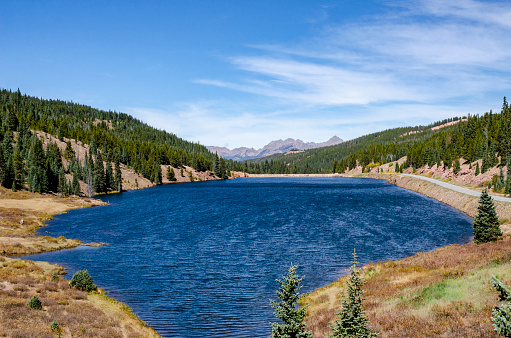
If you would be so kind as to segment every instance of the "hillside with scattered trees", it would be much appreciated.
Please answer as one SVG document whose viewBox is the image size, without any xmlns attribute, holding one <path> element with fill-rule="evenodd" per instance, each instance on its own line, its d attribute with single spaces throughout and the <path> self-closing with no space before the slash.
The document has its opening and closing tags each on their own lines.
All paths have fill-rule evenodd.
<svg viewBox="0 0 511 338">
<path fill-rule="evenodd" d="M 459 159 L 469 162 L 483 160 L 479 171 L 483 173 L 490 168 L 498 165 L 505 166 L 508 162 L 511 145 L 511 110 L 505 97 L 500 113 L 489 112 L 479 115 L 449 119 L 426 126 L 422 126 L 391 129 L 367 135 L 333 146 L 316 149 L 294 154 L 283 154 L 261 159 L 250 160 L 245 162 L 244 171 L 255 174 L 277 173 L 284 174 L 298 174 L 343 173 L 360 165 L 366 170 L 372 167 L 391 162 L 406 156 L 407 160 L 401 167 L 407 168 L 411 167 L 415 169 L 420 167 L 437 165 L 452 168 L 460 167 Z"/>
<path fill-rule="evenodd" d="M 91 196 L 95 193 L 104 193 L 110 191 L 120 191 L 122 187 L 121 167 L 128 168 L 154 184 L 162 184 L 162 167 L 182 168 L 186 166 L 201 172 L 211 171 L 220 178 L 227 178 L 228 167 L 232 167 L 232 161 L 225 161 L 209 151 L 202 145 L 186 141 L 173 134 L 153 128 L 127 114 L 96 109 L 85 105 L 57 100 L 47 100 L 20 94 L 20 90 L 16 91 L 0 90 L 0 185 L 14 190 L 25 189 L 35 192 L 52 192 L 64 195 L 84 193 Z M 62 142 L 66 142 L 66 147 L 62 149 L 57 146 L 57 142 L 44 142 L 37 132 L 52 135 Z M 76 142 L 84 146 L 87 151 L 80 156 L 70 144 Z"/>
</svg>

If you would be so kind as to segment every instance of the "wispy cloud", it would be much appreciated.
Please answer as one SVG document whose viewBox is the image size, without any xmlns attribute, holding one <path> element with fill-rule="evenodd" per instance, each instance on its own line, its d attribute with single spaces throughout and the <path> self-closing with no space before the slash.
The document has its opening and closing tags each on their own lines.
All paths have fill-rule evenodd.
<svg viewBox="0 0 511 338">
<path fill-rule="evenodd" d="M 219 86 L 264 96 L 288 100 L 291 104 L 304 103 L 325 106 L 362 105 L 400 101 L 426 103 L 439 103 L 443 100 L 468 96 L 478 93 L 511 88 L 510 73 L 511 49 L 506 47 L 511 44 L 511 5 L 504 3 L 492 3 L 472 1 L 434 1 L 403 2 L 408 8 L 397 16 L 395 12 L 372 18 L 371 22 L 359 21 L 335 27 L 329 26 L 323 36 L 296 46 L 254 46 L 261 54 L 257 56 L 238 56 L 227 59 L 234 67 L 247 72 L 248 79 L 233 81 L 213 79 L 198 79 L 197 83 Z"/>
<path fill-rule="evenodd" d="M 290 44 L 272 44 L 250 45 L 251 53 L 226 57 L 225 61 L 234 71 L 235 77 L 229 72 L 223 77 L 194 79 L 197 84 L 252 94 L 257 99 L 237 102 L 226 100 L 183 103 L 162 112 L 140 107 L 128 110 L 149 123 L 174 132 L 181 137 L 209 145 L 246 146 L 260 147 L 272 140 L 290 137 L 319 142 L 336 135 L 346 140 L 372 132 L 398 126 L 425 124 L 448 117 L 480 113 L 499 106 L 499 101 L 511 88 L 511 4 L 504 2 L 485 2 L 469 0 L 405 0 L 391 5 L 385 13 L 338 24 L 324 24 L 322 32 L 318 36 Z"/>
</svg>

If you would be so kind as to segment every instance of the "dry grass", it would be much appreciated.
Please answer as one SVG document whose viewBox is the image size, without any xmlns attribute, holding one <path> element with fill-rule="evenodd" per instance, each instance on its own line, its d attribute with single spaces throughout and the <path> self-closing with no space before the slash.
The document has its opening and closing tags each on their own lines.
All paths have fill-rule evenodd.
<svg viewBox="0 0 511 338">
<path fill-rule="evenodd" d="M 50 326 L 53 321 L 57 321 L 62 329 L 64 337 L 159 337 L 159 335 L 132 314 L 127 306 L 104 295 L 102 290 L 98 293 L 91 294 L 69 287 L 67 281 L 61 278 L 57 281 L 53 281 L 52 276 L 54 272 L 62 276 L 65 272 L 61 267 L 47 263 L 27 261 L 2 257 L 0 263 L 0 337 L 56 337 L 55 333 L 51 332 Z M 43 305 L 43 310 L 30 309 L 27 304 L 32 295 L 37 295 Z"/>
<path fill-rule="evenodd" d="M 72 248 L 78 246 L 81 242 L 75 239 L 67 239 L 63 237 L 36 236 L 35 234 L 37 229 L 45 225 L 44 222 L 51 220 L 54 214 L 62 213 L 70 209 L 102 204 L 102 202 L 97 200 L 76 198 L 61 198 L 54 196 L 37 194 L 24 191 L 13 192 L 0 186 L 0 254 L 9 255 L 13 255 L 30 254 L 58 250 L 65 248 Z M 24 220 L 23 224 L 19 221 Z"/>
<path fill-rule="evenodd" d="M 491 310 L 497 303 L 497 295 L 490 283 L 491 274 L 499 276 L 504 283 L 511 284 L 511 239 L 508 238 L 498 242 L 479 245 L 472 243 L 464 245 L 452 245 L 430 252 L 420 253 L 402 260 L 382 262 L 365 265 L 362 270 L 365 282 L 366 298 L 364 306 L 370 318 L 372 327 L 380 332 L 382 337 L 497 337 L 490 323 Z M 316 290 L 304 300 L 311 304 L 307 321 L 308 328 L 313 330 L 315 337 L 326 337 L 330 332 L 328 323 L 334 319 L 336 310 L 341 304 L 340 294 L 345 288 L 345 276 L 327 287 Z"/>
</svg>

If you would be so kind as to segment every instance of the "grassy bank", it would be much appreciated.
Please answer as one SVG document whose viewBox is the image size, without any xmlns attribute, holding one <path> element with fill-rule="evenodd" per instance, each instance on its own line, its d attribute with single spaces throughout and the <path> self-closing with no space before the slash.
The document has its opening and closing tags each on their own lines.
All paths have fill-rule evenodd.
<svg viewBox="0 0 511 338">
<path fill-rule="evenodd" d="M 155 331 L 146 325 L 133 314 L 128 306 L 109 297 L 101 289 L 96 293 L 88 293 L 68 287 L 68 281 L 62 279 L 66 272 L 62 267 L 44 262 L 37 262 L 8 258 L 7 256 L 37 253 L 75 247 L 83 243 L 78 240 L 61 237 L 37 236 L 36 231 L 55 214 L 62 213 L 70 209 L 103 204 L 95 199 L 63 198 L 26 192 L 16 192 L 0 187 L 0 336 L 11 337 L 56 337 L 56 333 L 51 331 L 50 326 L 56 320 L 62 329 L 63 337 L 160 337 Z M 32 295 L 37 295 L 43 306 L 42 310 L 30 309 L 27 304 Z M 60 277 L 56 280 L 52 277 L 54 273 Z"/>
<path fill-rule="evenodd" d="M 491 325 L 491 308 L 498 304 L 497 295 L 490 283 L 491 274 L 497 275 L 506 285 L 511 285 L 511 248 L 510 227 L 511 203 L 495 202 L 499 218 L 505 222 L 501 227 L 505 233 L 503 240 L 497 242 L 478 245 L 471 243 L 463 245 L 451 245 L 429 252 L 422 252 L 401 260 L 366 264 L 362 269 L 362 275 L 367 283 L 363 288 L 367 291 L 364 305 L 373 327 L 381 333 L 380 337 L 497 337 Z M 314 337 L 327 337 L 330 332 L 328 323 L 334 319 L 336 310 L 342 304 L 340 295 L 345 288 L 346 277 L 342 277 L 324 288 L 316 290 L 307 296 L 304 301 L 310 304 L 306 321 L 309 329 L 313 329 Z M 369 175 L 374 178 L 388 178 L 392 183 L 404 188 L 416 191 L 452 206 L 472 216 L 477 212 L 478 198 L 461 194 L 425 181 L 406 177 L 382 175 Z"/>
</svg>

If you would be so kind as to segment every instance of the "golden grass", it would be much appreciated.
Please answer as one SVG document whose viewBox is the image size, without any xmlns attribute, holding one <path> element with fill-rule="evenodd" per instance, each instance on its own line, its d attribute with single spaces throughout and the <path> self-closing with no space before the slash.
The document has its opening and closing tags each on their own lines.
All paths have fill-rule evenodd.
<svg viewBox="0 0 511 338">
<path fill-rule="evenodd" d="M 452 245 L 429 252 L 423 252 L 401 260 L 367 264 L 361 269 L 365 281 L 366 299 L 364 306 L 369 316 L 372 327 L 381 333 L 380 337 L 480 337 L 497 337 L 491 325 L 490 319 L 492 306 L 497 305 L 497 294 L 493 289 L 490 282 L 491 275 L 496 274 L 505 284 L 511 284 L 511 239 L 508 238 L 498 242 L 479 245 L 472 243 L 464 245 Z M 330 333 L 329 324 L 335 317 L 335 311 L 341 304 L 340 293 L 345 290 L 345 276 L 326 287 L 314 291 L 304 301 L 311 304 L 308 310 L 307 327 L 313 330 L 314 337 L 326 337 Z"/>
<path fill-rule="evenodd" d="M 148 327 L 133 314 L 129 311 L 129 307 L 106 296 L 102 290 L 98 293 L 91 294 L 69 287 L 69 282 L 60 278 L 55 282 L 51 276 L 54 272 L 61 276 L 65 273 L 62 267 L 43 262 L 36 262 L 0 257 L 0 337 L 56 337 L 55 333 L 51 332 L 50 326 L 53 321 L 57 321 L 62 329 L 63 336 L 86 337 L 160 337 L 155 331 Z M 27 304 L 29 299 L 36 294 L 43 304 L 43 310 L 30 309 Z"/>
<path fill-rule="evenodd" d="M 12 255 L 30 254 L 76 247 L 82 243 L 78 240 L 61 237 L 55 238 L 47 236 L 36 236 L 36 230 L 46 224 L 44 222 L 52 219 L 53 214 L 61 213 L 73 208 L 79 208 L 94 205 L 102 204 L 102 202 L 94 200 L 77 198 L 60 198 L 55 196 L 32 193 L 25 191 L 12 192 L 11 190 L 0 187 L 0 253 L 7 256 Z M 19 221 L 24 220 L 23 224 Z"/>
</svg>

